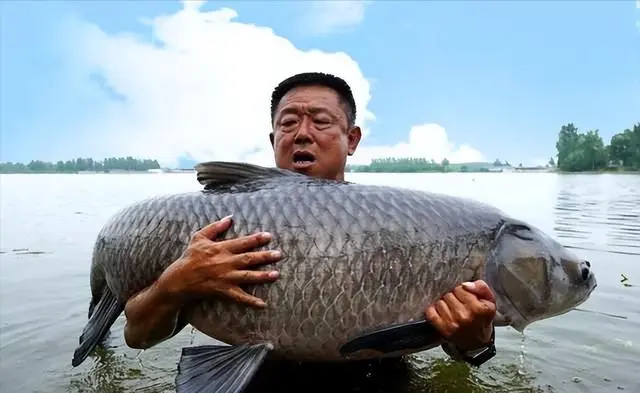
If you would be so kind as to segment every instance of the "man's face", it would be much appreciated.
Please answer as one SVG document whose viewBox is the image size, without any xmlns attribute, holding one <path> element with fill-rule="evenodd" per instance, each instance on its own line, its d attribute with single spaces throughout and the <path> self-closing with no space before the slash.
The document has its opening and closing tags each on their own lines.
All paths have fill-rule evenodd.
<svg viewBox="0 0 640 393">
<path fill-rule="evenodd" d="M 315 177 L 340 180 L 344 179 L 344 170 L 348 153 L 353 155 L 361 137 L 361 132 L 358 126 L 349 129 L 347 116 L 340 102 L 339 95 L 332 89 L 322 86 L 302 86 L 290 90 L 281 100 L 274 117 L 273 131 L 270 137 L 274 152 L 277 167 L 292 170 Z"/>
</svg>

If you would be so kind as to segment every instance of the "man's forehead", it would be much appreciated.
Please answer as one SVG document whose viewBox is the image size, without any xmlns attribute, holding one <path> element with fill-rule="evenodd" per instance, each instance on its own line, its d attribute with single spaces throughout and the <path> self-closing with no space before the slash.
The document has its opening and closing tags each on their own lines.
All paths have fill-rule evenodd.
<svg viewBox="0 0 640 393">
<path fill-rule="evenodd" d="M 295 114 L 301 112 L 313 114 L 322 113 L 322 112 L 337 116 L 341 114 L 339 107 L 335 105 L 330 105 L 320 102 L 313 102 L 293 101 L 288 103 L 283 103 L 279 108 L 277 112 L 279 115 L 290 114 L 288 113 Z"/>
<path fill-rule="evenodd" d="M 311 108 L 324 108 L 326 109 L 337 108 L 340 103 L 339 94 L 330 88 L 323 86 L 301 86 L 292 89 L 283 96 L 278 107 L 279 111 L 286 107 L 301 105 L 305 105 Z"/>
</svg>

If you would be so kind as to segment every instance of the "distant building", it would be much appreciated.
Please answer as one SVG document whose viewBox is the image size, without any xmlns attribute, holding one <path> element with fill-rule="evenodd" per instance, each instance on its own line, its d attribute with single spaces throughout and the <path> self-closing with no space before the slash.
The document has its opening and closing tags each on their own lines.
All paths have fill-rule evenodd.
<svg viewBox="0 0 640 393">
<path fill-rule="evenodd" d="M 515 172 L 552 172 L 553 168 L 548 167 L 544 166 L 519 166 L 515 168 Z"/>
</svg>

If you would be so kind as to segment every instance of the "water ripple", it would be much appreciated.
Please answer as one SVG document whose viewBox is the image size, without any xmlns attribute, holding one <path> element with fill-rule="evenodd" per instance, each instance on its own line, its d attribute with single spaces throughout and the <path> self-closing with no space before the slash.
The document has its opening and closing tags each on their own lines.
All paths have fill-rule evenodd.
<svg viewBox="0 0 640 393">
<path fill-rule="evenodd" d="M 640 255 L 640 194 L 636 191 L 640 185 L 640 177 L 635 177 L 612 175 L 591 176 L 589 184 L 586 184 L 584 175 L 567 175 L 562 178 L 555 203 L 555 222 L 554 229 L 559 238 L 566 239 L 568 247 L 586 249 L 598 251 L 597 243 L 606 247 L 606 252 L 627 255 Z"/>
</svg>

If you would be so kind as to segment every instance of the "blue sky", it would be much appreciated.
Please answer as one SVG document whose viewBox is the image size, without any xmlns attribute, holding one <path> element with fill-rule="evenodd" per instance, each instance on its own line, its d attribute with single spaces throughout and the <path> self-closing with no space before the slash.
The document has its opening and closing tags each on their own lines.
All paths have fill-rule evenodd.
<svg viewBox="0 0 640 393">
<path fill-rule="evenodd" d="M 178 1 L 2 2 L 1 103 L 1 161 L 55 160 L 83 156 L 103 157 L 128 154 L 158 158 L 170 165 L 181 155 L 199 159 L 237 159 L 271 164 L 266 137 L 268 130 L 268 96 L 273 85 L 291 73 L 313 68 L 339 74 L 353 84 L 367 134 L 354 158 L 358 163 L 380 155 L 420 155 L 437 159 L 454 157 L 458 160 L 498 157 L 516 163 L 538 163 L 555 154 L 556 135 L 561 125 L 572 121 L 581 129 L 599 129 L 605 140 L 640 120 L 640 11 L 634 1 L 430 2 L 332 2 L 311 5 L 300 2 L 212 2 L 185 11 Z M 206 23 L 206 16 L 218 20 Z"/>
</svg>

